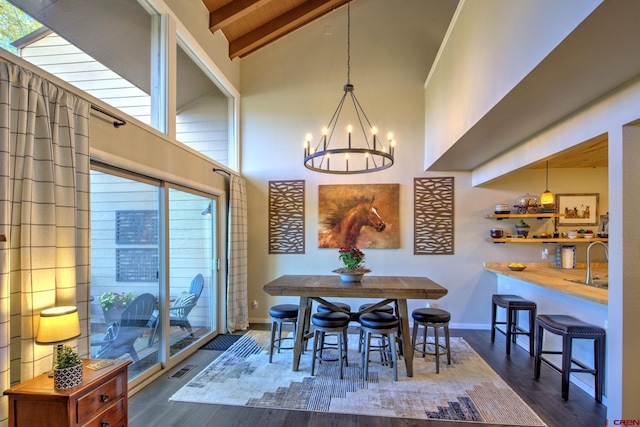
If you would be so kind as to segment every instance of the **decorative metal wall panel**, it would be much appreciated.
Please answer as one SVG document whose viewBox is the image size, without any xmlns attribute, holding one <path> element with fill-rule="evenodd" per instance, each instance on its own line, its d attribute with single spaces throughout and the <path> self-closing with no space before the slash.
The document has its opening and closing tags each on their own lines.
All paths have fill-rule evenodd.
<svg viewBox="0 0 640 427">
<path fill-rule="evenodd" d="M 440 178 L 414 178 L 414 255 L 450 255 L 454 253 L 454 177 L 442 177 Z"/>
<path fill-rule="evenodd" d="M 116 281 L 121 282 L 152 282 L 158 280 L 159 266 L 158 249 L 154 248 L 116 248 Z"/>
<path fill-rule="evenodd" d="M 305 212 L 304 208 L 305 180 L 295 180 L 291 181 L 269 181 L 269 254 L 305 254 Z"/>
<path fill-rule="evenodd" d="M 116 244 L 158 244 L 158 210 L 118 210 L 116 213 Z"/>
</svg>

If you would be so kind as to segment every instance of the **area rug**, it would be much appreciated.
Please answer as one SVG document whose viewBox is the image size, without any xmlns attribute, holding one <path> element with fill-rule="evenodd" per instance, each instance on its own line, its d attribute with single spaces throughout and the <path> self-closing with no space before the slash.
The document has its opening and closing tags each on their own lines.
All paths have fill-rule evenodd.
<svg viewBox="0 0 640 427">
<path fill-rule="evenodd" d="M 545 426 L 543 422 L 462 338 L 451 338 L 452 365 L 446 365 L 446 357 L 442 358 L 439 375 L 435 373 L 434 356 L 414 359 L 414 377 L 407 378 L 403 359 L 398 365 L 398 381 L 393 381 L 393 369 L 379 360 L 370 362 L 368 382 L 362 380 L 361 356 L 357 351 L 358 335 L 349 335 L 349 363 L 344 372 L 344 379 L 340 380 L 337 362 L 325 361 L 316 365 L 316 376 L 311 376 L 311 350 L 302 354 L 299 372 L 292 371 L 292 350 L 274 354 L 273 363 L 268 362 L 269 331 L 250 331 L 172 396 L 169 400 L 187 402 L 367 415 L 418 419 L 451 420 L 510 425 Z"/>
</svg>

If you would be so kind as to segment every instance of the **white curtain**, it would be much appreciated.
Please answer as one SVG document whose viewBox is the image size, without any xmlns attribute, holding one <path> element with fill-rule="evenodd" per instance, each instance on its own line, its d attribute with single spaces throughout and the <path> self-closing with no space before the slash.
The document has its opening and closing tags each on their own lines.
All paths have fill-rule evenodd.
<svg viewBox="0 0 640 427">
<path fill-rule="evenodd" d="M 229 187 L 229 214 L 228 237 L 228 269 L 227 292 L 227 331 L 232 332 L 238 330 L 246 330 L 249 326 L 248 316 L 247 285 L 247 205 L 245 180 L 231 173 Z"/>
<path fill-rule="evenodd" d="M 89 231 L 89 103 L 71 94 L 40 77 L 16 65 L 0 61 L 0 235 L 6 235 L 6 242 L 0 242 L 0 388 L 4 390 L 12 385 L 41 374 L 51 368 L 53 347 L 35 344 L 40 310 L 53 306 L 73 305 L 78 307 L 83 337 L 69 344 L 77 346 L 81 355 L 87 355 L 89 259 L 90 236 Z M 2 398 L 0 425 L 7 419 L 7 398 Z"/>
</svg>

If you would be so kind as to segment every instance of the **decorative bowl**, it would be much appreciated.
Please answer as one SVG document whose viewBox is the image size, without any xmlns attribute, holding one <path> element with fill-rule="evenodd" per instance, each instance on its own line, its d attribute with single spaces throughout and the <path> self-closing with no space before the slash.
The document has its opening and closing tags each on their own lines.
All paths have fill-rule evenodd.
<svg viewBox="0 0 640 427">
<path fill-rule="evenodd" d="M 518 267 L 508 266 L 509 269 L 513 271 L 522 271 L 526 269 L 526 266 Z"/>
</svg>

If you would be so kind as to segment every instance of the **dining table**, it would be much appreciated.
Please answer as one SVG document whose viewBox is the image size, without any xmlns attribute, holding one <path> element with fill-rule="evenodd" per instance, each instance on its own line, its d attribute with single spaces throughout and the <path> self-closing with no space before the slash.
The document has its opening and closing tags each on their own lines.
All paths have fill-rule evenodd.
<svg viewBox="0 0 640 427">
<path fill-rule="evenodd" d="M 338 275 L 283 275 L 264 285 L 263 290 L 268 294 L 274 296 L 296 296 L 300 298 L 299 304 L 298 325 L 295 332 L 293 354 L 293 371 L 298 371 L 303 348 L 306 341 L 312 336 L 309 332 L 309 326 L 313 300 L 336 311 L 344 312 L 350 315 L 352 319 L 356 319 L 362 314 L 373 311 L 389 303 L 394 303 L 399 322 L 402 351 L 405 363 L 407 376 L 413 377 L 413 361 L 414 349 L 411 343 L 407 299 L 424 299 L 433 300 L 441 298 L 447 294 L 447 289 L 427 277 L 389 276 L 366 276 L 359 282 L 343 282 Z M 324 298 L 369 298 L 379 300 L 363 310 L 355 312 L 348 312 Z"/>
</svg>

